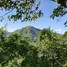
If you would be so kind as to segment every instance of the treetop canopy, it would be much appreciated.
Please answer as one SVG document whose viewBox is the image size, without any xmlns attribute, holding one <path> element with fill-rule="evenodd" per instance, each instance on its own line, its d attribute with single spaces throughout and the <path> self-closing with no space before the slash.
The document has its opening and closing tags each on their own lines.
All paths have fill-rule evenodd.
<svg viewBox="0 0 67 67">
<path fill-rule="evenodd" d="M 0 10 L 5 10 L 7 13 L 3 16 L 0 16 L 1 20 L 2 20 L 4 16 L 8 14 L 10 15 L 8 15 L 8 19 L 10 20 L 13 19 L 14 21 L 21 20 L 22 22 L 26 21 L 30 21 L 35 20 L 40 17 L 44 15 L 43 14 L 41 10 L 39 8 L 41 1 L 42 0 L 0 0 Z M 61 17 L 65 15 L 67 12 L 65 8 L 67 7 L 67 1 L 65 0 L 50 0 L 56 2 L 59 4 L 61 4 L 56 8 L 55 8 L 51 16 L 49 17 L 54 19 L 56 17 L 62 16 Z M 14 12 L 13 15 L 11 12 L 14 10 L 15 10 L 15 14 Z M 10 14 L 8 13 L 10 13 L 12 14 Z M 7 11 L 8 11 L 9 12 L 7 12 Z"/>
</svg>

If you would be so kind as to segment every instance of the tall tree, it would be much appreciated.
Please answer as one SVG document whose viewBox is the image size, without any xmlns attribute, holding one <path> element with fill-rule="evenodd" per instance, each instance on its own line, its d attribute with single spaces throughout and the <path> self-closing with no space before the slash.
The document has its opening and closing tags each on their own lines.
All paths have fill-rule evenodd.
<svg viewBox="0 0 67 67">
<path fill-rule="evenodd" d="M 40 32 L 40 34 L 39 34 L 38 42 L 39 43 L 38 46 L 40 47 L 38 48 L 39 54 L 40 55 L 40 59 L 42 60 L 40 63 L 44 67 L 46 66 L 46 67 L 66 67 L 67 66 L 67 58 L 66 57 L 67 56 L 67 43 L 64 41 L 64 39 L 62 39 L 62 37 L 60 38 L 60 36 L 53 32 L 53 31 L 50 30 L 50 28 L 47 29 L 44 29 Z M 46 65 L 44 66 L 44 65 Z M 67 40 L 66 40 L 67 41 Z M 46 61 L 46 62 L 45 61 Z"/>
</svg>

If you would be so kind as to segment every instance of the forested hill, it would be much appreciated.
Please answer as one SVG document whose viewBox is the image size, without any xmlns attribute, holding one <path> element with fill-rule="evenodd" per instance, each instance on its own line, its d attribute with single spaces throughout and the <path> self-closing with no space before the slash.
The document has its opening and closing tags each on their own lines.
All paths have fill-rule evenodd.
<svg viewBox="0 0 67 67">
<path fill-rule="evenodd" d="M 49 28 L 45 29 L 47 28 L 45 28 L 41 30 L 35 28 L 30 26 L 30 28 L 28 25 L 27 27 L 17 30 L 8 35 L 4 29 L 0 28 L 0 67 L 67 67 L 67 32 L 66 32 L 62 35 L 63 34 L 58 34 Z M 29 37 L 33 39 L 34 40 L 30 41 L 32 39 L 28 40 L 25 39 L 29 39 L 26 37 Z M 8 36 L 8 37 L 5 35 L 6 33 Z M 37 37 L 38 34 L 38 39 Z M 34 41 L 35 39 L 35 43 Z"/>
<path fill-rule="evenodd" d="M 24 37 L 28 38 L 32 41 L 35 42 L 37 39 L 37 35 L 40 30 L 41 29 L 38 29 L 32 26 L 26 26 L 26 27 L 19 29 L 13 32 L 14 33 L 15 32 L 23 36 Z"/>
</svg>

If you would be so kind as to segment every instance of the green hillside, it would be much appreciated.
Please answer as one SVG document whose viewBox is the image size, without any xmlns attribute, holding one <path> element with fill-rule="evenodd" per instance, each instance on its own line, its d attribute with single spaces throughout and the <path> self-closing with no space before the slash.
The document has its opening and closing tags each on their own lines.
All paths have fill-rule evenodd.
<svg viewBox="0 0 67 67">
<path fill-rule="evenodd" d="M 40 30 L 36 28 L 30 26 L 26 26 L 28 27 L 25 27 L 21 29 L 15 31 L 11 33 L 7 33 L 7 31 L 1 28 L 0 29 L 0 67 L 67 67 L 67 32 L 66 32 L 63 34 L 58 34 L 49 28 L 47 28 Z M 30 40 L 27 39 L 29 38 Z"/>
<path fill-rule="evenodd" d="M 13 32 L 14 33 L 15 32 L 19 34 L 20 35 L 22 35 L 22 37 L 30 39 L 30 42 L 36 42 L 38 36 L 37 35 L 40 30 L 41 29 L 38 29 L 34 27 L 30 26 L 26 26 L 26 27 L 19 29 Z"/>
</svg>

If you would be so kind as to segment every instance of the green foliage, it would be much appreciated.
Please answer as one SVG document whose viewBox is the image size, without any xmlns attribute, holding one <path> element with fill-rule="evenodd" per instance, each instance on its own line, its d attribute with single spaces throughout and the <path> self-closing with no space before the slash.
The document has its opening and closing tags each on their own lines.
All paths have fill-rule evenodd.
<svg viewBox="0 0 67 67">
<path fill-rule="evenodd" d="M 15 13 L 11 15 L 8 16 L 9 21 L 10 20 L 13 19 L 14 21 L 21 20 L 22 22 L 27 21 L 31 21 L 36 19 L 40 17 L 41 17 L 42 13 L 41 10 L 38 10 L 39 4 L 40 6 L 40 1 L 36 2 L 36 0 L 31 0 L 33 1 L 29 0 L 4 0 L 0 1 L 1 6 L 0 4 L 0 6 L 1 10 L 10 11 L 8 12 L 7 12 L 4 16 L 10 13 L 15 10 Z M 3 16 L 2 17 L 3 19 Z"/>
<path fill-rule="evenodd" d="M 58 34 L 49 28 L 45 29 L 44 29 L 39 32 L 37 45 L 32 45 L 28 43 L 27 39 L 24 39 L 24 37 L 16 32 L 12 33 L 8 36 L 5 35 L 5 31 L 7 31 L 2 28 L 0 28 L 0 67 L 67 67 L 67 33 L 66 31 L 63 35 L 59 34 Z"/>
<path fill-rule="evenodd" d="M 54 9 L 52 15 L 49 17 L 53 19 L 56 17 L 62 17 L 67 14 L 67 9 L 66 11 L 67 5 L 67 1 L 65 0 L 51 0 L 56 2 L 60 5 L 58 7 Z M 64 22 L 65 28 L 67 25 L 67 21 Z"/>
<path fill-rule="evenodd" d="M 66 44 L 67 40 L 67 36 L 66 38 L 64 37 L 66 33 L 62 36 L 61 37 L 59 36 L 55 33 L 50 30 L 50 28 L 46 29 L 44 29 L 40 32 L 38 40 L 39 45 L 38 43 L 39 49 L 38 47 L 39 55 L 42 55 L 40 57 L 42 60 L 42 56 L 45 60 L 43 60 L 42 64 L 44 61 L 44 65 L 46 65 L 44 67 L 47 66 L 45 67 L 66 67 L 67 63 L 67 56 L 66 58 L 67 54 L 67 50 L 66 52 L 67 46 L 67 42 Z M 48 62 L 45 63 L 46 60 Z"/>
<path fill-rule="evenodd" d="M 19 29 L 13 32 L 19 33 L 17 34 L 22 35 L 22 37 L 26 38 L 27 39 L 29 43 L 36 43 L 37 37 L 39 36 L 37 36 L 39 31 L 41 30 L 36 28 L 35 28 L 31 26 L 26 26 L 28 27 L 25 27 L 21 29 Z"/>
<path fill-rule="evenodd" d="M 0 37 L 1 38 L 0 47 L 0 54 L 1 58 L 0 56 L 0 62 L 3 66 L 8 65 L 6 64 L 10 61 L 11 63 L 14 58 L 18 58 L 20 56 L 24 57 L 26 54 L 28 50 L 28 43 L 27 42 L 23 40 L 21 36 L 15 33 L 14 33 L 12 34 L 8 37 L 4 36 L 5 37 Z M 0 32 L 1 34 L 1 30 Z M 2 34 L 1 36 L 3 36 Z M 2 42 L 2 43 L 1 44 L 1 42 Z"/>
<path fill-rule="evenodd" d="M 32 46 L 30 48 L 29 46 L 29 51 L 28 51 L 26 56 L 22 63 L 22 67 L 37 67 L 38 65 L 38 58 L 37 53 L 38 55 L 37 48 L 33 46 Z"/>
<path fill-rule="evenodd" d="M 8 17 L 9 20 L 13 19 L 14 21 L 21 20 L 22 22 L 27 21 L 31 21 L 35 20 L 40 17 L 43 16 L 43 12 L 39 9 L 40 3 L 42 1 L 38 0 L 40 1 L 36 0 L 4 0 L 0 1 L 0 6 L 1 10 L 4 10 L 8 12 L 4 15 L 2 16 L 1 16 L 0 20 L 2 21 L 3 20 L 5 15 L 9 14 Z M 61 4 L 56 8 L 54 9 L 52 15 L 49 17 L 54 19 L 56 17 L 62 16 L 61 17 L 65 15 L 66 14 L 67 14 L 66 6 L 67 8 L 66 4 L 66 0 L 52 0 L 50 1 L 55 1 L 59 4 Z M 13 14 L 10 12 L 14 11 L 14 13 Z M 65 24 L 66 24 L 66 23 L 65 22 Z"/>
</svg>

